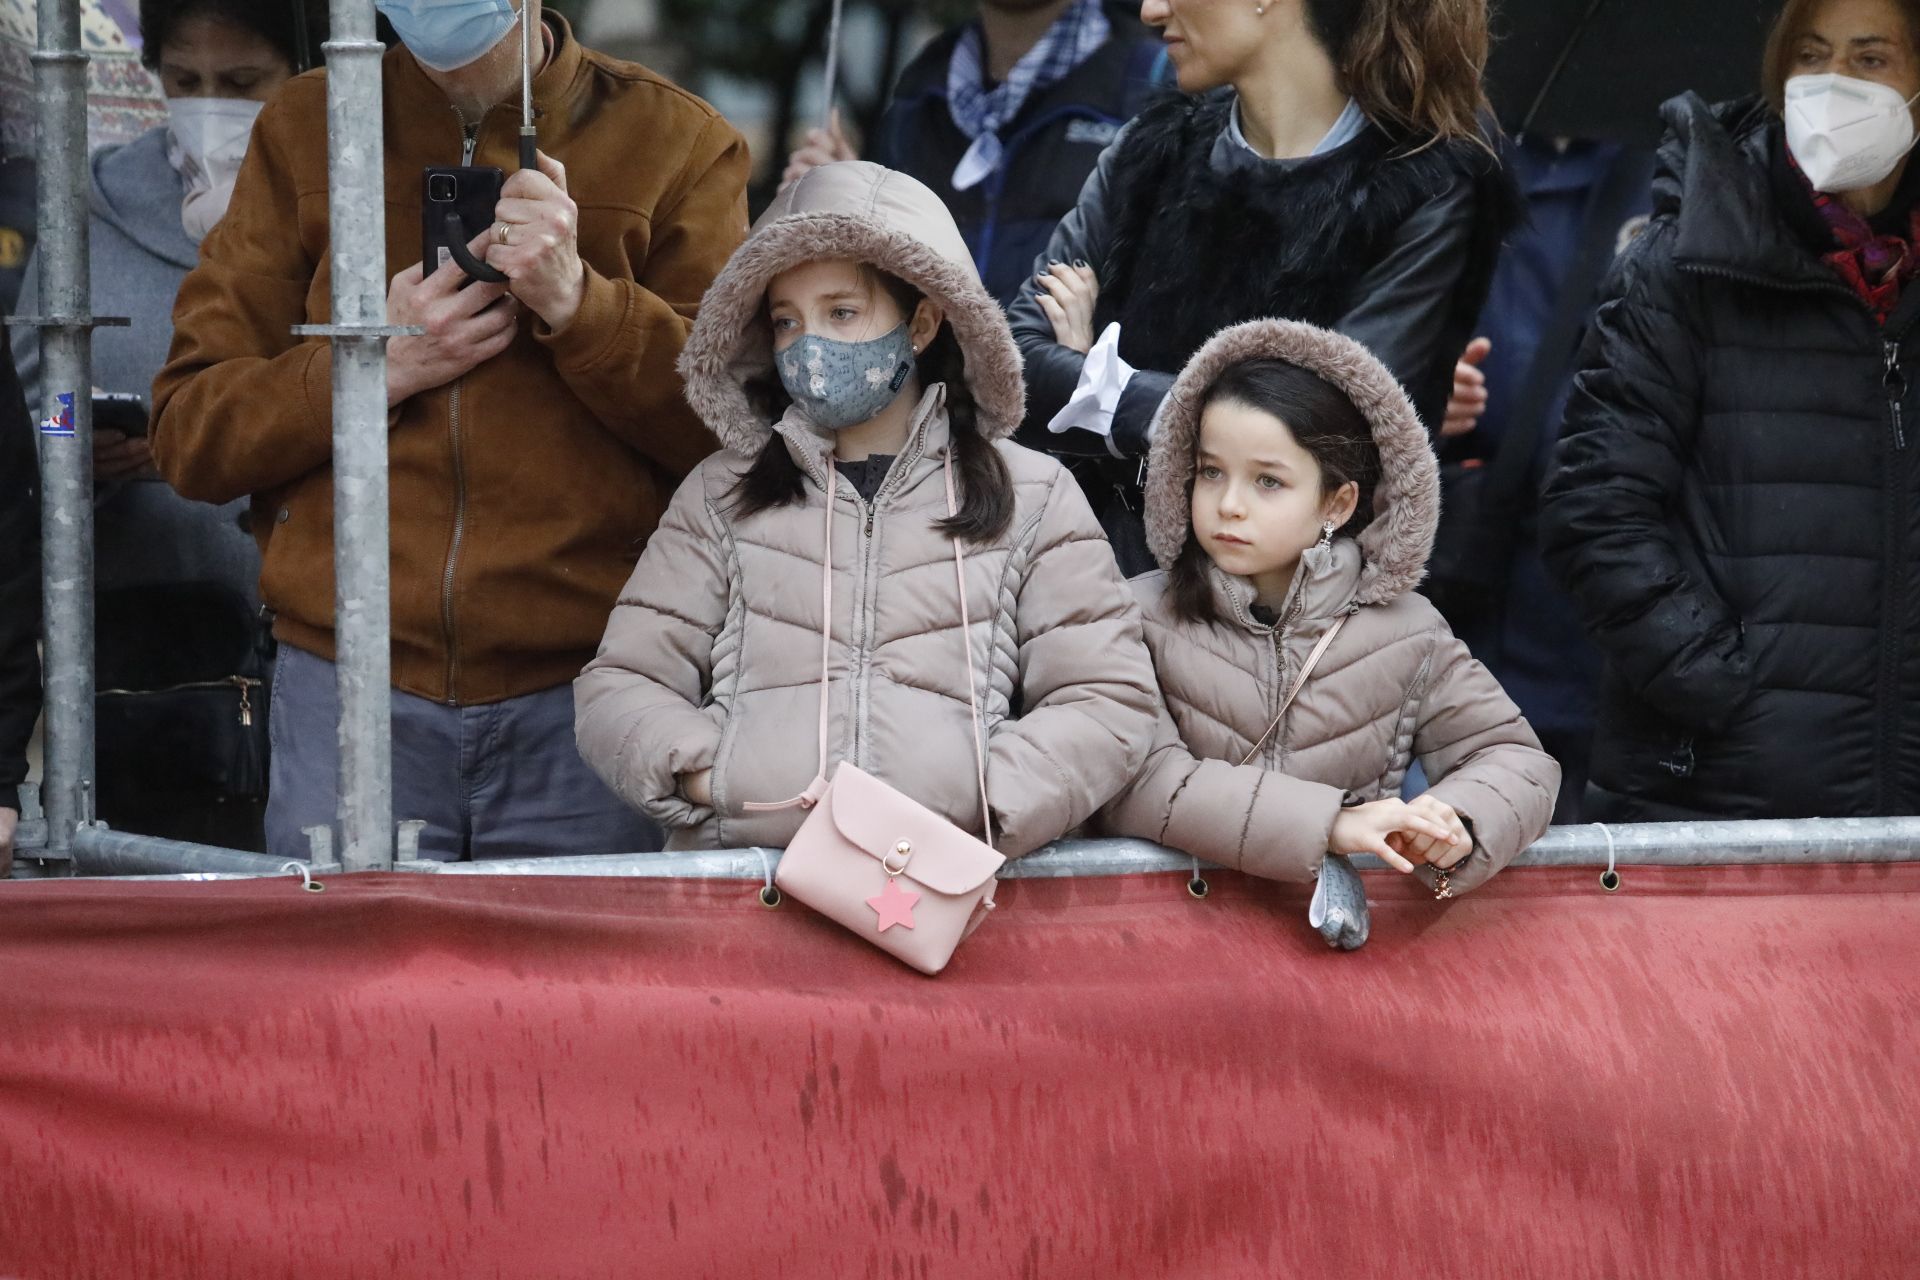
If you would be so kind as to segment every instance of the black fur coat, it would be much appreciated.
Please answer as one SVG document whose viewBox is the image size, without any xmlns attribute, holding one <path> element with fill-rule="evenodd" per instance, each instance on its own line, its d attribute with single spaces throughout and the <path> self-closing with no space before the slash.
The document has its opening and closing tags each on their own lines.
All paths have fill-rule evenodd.
<svg viewBox="0 0 1920 1280">
<path fill-rule="evenodd" d="M 1485 299 L 1500 241 L 1514 223 L 1519 201 L 1491 155 L 1469 142 L 1452 142 L 1405 150 L 1376 126 L 1334 152 L 1284 166 L 1251 164 L 1218 171 L 1212 163 L 1213 145 L 1227 124 L 1231 94 L 1168 100 L 1141 114 L 1114 166 L 1111 199 L 1113 238 L 1103 300 L 1122 324 L 1122 354 L 1137 367 L 1177 371 L 1210 335 L 1228 324 L 1269 315 L 1335 327 L 1359 306 L 1407 221 L 1425 205 L 1470 190 L 1466 262 L 1446 313 L 1445 328 L 1457 334 L 1438 369 L 1394 368 L 1415 396 L 1450 370 Z M 1418 281 L 1401 280 L 1398 287 L 1416 289 Z M 1392 366 L 1392 351 L 1378 351 Z"/>
</svg>

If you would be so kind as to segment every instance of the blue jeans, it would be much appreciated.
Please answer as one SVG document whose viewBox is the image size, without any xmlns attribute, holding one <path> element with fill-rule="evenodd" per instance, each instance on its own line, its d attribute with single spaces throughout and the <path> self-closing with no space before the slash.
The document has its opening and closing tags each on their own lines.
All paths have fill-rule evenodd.
<svg viewBox="0 0 1920 1280">
<path fill-rule="evenodd" d="M 394 690 L 392 696 L 393 807 L 395 820 L 422 819 L 421 857 L 444 861 L 655 851 L 662 847 L 662 834 L 653 822 L 621 801 L 580 759 L 575 743 L 572 687 L 563 686 L 486 705 L 454 707 Z M 270 715 L 271 759 L 266 831 L 268 852 L 277 857 L 306 858 L 310 850 L 303 829 L 317 824 L 334 827 L 337 851 L 340 839 L 337 818 L 340 767 L 337 742 L 339 702 L 334 664 L 283 643 L 276 657 Z"/>
</svg>

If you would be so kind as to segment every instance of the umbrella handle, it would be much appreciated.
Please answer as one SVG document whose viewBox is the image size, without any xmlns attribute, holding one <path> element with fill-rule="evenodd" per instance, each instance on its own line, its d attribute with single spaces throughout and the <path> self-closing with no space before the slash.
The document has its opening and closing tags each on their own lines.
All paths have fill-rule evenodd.
<svg viewBox="0 0 1920 1280">
<path fill-rule="evenodd" d="M 450 211 L 445 216 L 443 227 L 449 254 L 457 265 L 474 281 L 495 284 L 506 284 L 510 279 L 497 269 L 475 257 L 468 248 L 465 227 L 457 213 Z"/>
<path fill-rule="evenodd" d="M 832 0 L 827 40 L 824 78 L 824 102 L 822 110 L 821 126 L 823 130 L 831 132 L 839 66 L 839 50 L 843 0 Z"/>
</svg>

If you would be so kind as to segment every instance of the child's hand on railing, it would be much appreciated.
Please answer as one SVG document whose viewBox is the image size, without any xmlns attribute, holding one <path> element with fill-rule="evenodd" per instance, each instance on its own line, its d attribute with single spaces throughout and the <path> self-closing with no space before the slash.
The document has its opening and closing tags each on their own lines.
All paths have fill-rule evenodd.
<svg viewBox="0 0 1920 1280">
<path fill-rule="evenodd" d="M 1439 824 L 1446 829 L 1447 839 L 1438 839 L 1418 831 L 1406 830 L 1388 837 L 1388 843 L 1410 861 L 1418 863 L 1423 862 L 1448 871 L 1471 855 L 1473 844 L 1471 834 L 1458 814 L 1451 806 L 1426 793 L 1407 803 L 1406 810 Z"/>
<path fill-rule="evenodd" d="M 1372 853 L 1401 873 L 1412 873 L 1415 864 L 1397 848 L 1410 837 L 1420 842 L 1418 847 L 1425 849 L 1448 846 L 1454 838 L 1454 832 L 1445 822 L 1432 815 L 1429 806 L 1418 810 L 1397 798 L 1389 798 L 1343 809 L 1334 822 L 1329 843 L 1331 852 L 1345 855 Z"/>
</svg>

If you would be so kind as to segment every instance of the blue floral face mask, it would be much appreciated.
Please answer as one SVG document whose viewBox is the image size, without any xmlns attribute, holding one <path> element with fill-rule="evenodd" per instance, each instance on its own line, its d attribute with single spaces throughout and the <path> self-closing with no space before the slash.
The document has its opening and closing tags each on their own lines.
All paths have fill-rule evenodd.
<svg viewBox="0 0 1920 1280">
<path fill-rule="evenodd" d="M 914 353 L 908 325 L 904 322 L 886 335 L 863 342 L 838 341 L 813 335 L 804 335 L 774 357 L 780 381 L 794 401 L 816 425 L 834 432 L 869 421 L 893 402 L 914 371 Z"/>
<path fill-rule="evenodd" d="M 389 19 L 401 41 L 424 66 L 446 73 L 471 64 L 491 50 L 516 23 L 516 12 L 510 0 L 376 0 L 376 8 Z"/>
</svg>

